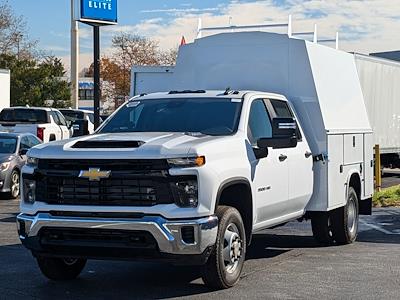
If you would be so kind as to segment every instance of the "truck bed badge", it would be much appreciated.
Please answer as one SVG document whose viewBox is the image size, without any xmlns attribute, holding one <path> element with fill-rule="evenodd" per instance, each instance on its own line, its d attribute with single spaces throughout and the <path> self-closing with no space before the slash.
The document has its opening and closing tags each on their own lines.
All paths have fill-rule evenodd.
<svg viewBox="0 0 400 300">
<path fill-rule="evenodd" d="M 88 181 L 100 181 L 100 179 L 105 179 L 110 177 L 111 171 L 102 171 L 98 168 L 89 168 L 89 170 L 81 170 L 78 177 L 81 178 L 86 178 L 90 180 Z"/>
</svg>

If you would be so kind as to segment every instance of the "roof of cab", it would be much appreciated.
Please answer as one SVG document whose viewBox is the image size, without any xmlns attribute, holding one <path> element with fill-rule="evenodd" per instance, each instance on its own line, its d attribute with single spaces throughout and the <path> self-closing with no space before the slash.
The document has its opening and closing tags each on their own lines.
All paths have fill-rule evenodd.
<svg viewBox="0 0 400 300">
<path fill-rule="evenodd" d="M 142 100 L 153 99 L 163 99 L 172 98 L 176 99 L 183 98 L 218 98 L 241 99 L 247 94 L 251 93 L 256 94 L 263 94 L 267 98 L 271 98 L 285 100 L 287 99 L 283 96 L 278 94 L 261 92 L 254 91 L 232 90 L 227 91 L 219 90 L 205 90 L 203 91 L 179 91 L 161 92 L 148 94 L 144 94 L 136 96 L 130 99 L 130 101 L 133 100 L 144 99 Z"/>
</svg>

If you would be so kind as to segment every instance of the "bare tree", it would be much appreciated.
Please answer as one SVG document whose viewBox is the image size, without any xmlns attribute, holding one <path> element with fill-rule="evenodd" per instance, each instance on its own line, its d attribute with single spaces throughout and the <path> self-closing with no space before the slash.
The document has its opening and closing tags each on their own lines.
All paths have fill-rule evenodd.
<svg viewBox="0 0 400 300">
<path fill-rule="evenodd" d="M 115 90 L 115 94 L 120 97 L 129 95 L 130 87 L 130 74 L 132 66 L 137 65 L 142 66 L 155 65 L 174 65 L 176 61 L 177 53 L 178 48 L 165 51 L 160 48 L 158 42 L 149 38 L 144 37 L 127 33 L 121 33 L 113 36 L 112 43 L 113 51 L 111 55 L 103 57 L 101 61 L 101 75 L 104 80 L 113 83 Z M 93 65 L 86 71 L 86 76 L 93 76 Z"/>
<path fill-rule="evenodd" d="M 26 23 L 23 17 L 15 14 L 7 0 L 0 0 L 0 54 L 16 55 L 20 58 L 30 58 L 33 56 L 37 42 L 30 40 L 26 33 L 27 29 Z"/>
</svg>

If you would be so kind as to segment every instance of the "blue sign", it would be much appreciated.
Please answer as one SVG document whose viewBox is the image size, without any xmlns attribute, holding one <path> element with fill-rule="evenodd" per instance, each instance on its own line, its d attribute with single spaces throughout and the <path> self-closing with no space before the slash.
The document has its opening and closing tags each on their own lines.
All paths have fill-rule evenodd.
<svg viewBox="0 0 400 300">
<path fill-rule="evenodd" d="M 103 23 L 117 23 L 117 0 L 81 0 L 81 19 L 86 20 L 93 21 L 95 24 L 96 22 Z"/>
</svg>

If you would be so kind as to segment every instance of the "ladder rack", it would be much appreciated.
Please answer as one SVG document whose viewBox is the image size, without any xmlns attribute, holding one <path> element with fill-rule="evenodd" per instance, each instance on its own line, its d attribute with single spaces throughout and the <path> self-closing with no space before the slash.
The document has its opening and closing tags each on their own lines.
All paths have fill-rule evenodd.
<svg viewBox="0 0 400 300">
<path fill-rule="evenodd" d="M 318 39 L 318 35 L 317 24 L 314 25 L 314 31 L 297 32 L 293 32 L 292 27 L 292 17 L 293 16 L 289 15 L 287 23 L 264 24 L 244 25 L 239 26 L 235 25 L 224 26 L 216 27 L 202 27 L 202 18 L 199 18 L 197 32 L 197 39 L 202 38 L 202 32 L 219 31 L 229 31 L 233 32 L 236 30 L 257 29 L 272 28 L 278 28 L 287 27 L 287 34 L 289 38 L 297 38 L 300 36 L 313 35 L 313 43 L 336 43 L 336 49 L 339 50 L 339 34 L 340 33 L 336 32 L 336 39 Z"/>
</svg>

